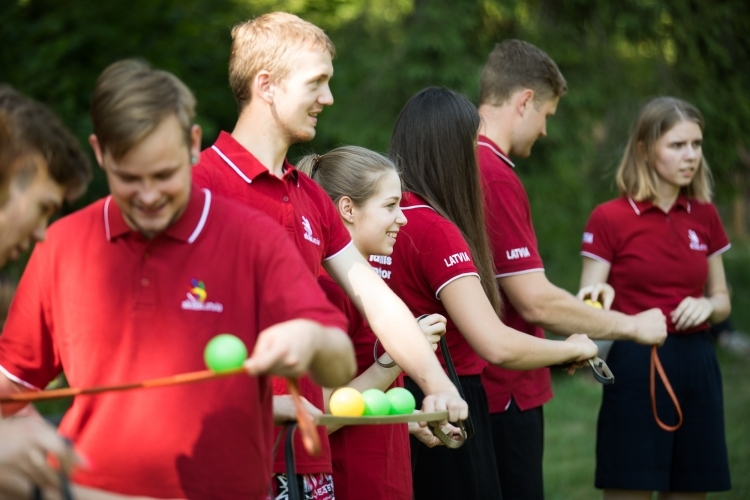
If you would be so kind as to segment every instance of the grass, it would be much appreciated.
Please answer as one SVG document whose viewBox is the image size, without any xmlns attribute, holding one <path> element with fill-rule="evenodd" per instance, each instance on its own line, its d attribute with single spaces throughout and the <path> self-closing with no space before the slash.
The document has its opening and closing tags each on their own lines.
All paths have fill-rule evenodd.
<svg viewBox="0 0 750 500">
<path fill-rule="evenodd" d="M 557 372 L 553 377 L 555 397 L 545 408 L 545 458 L 544 462 L 545 492 L 547 500 L 577 499 L 582 500 L 602 498 L 601 490 L 594 489 L 596 419 L 601 398 L 601 386 L 590 377 L 578 375 L 571 377 Z M 710 494 L 708 500 L 750 499 L 750 396 L 750 385 L 746 383 L 750 376 L 750 359 L 737 357 L 719 350 L 719 357 L 724 383 L 725 415 L 727 439 L 733 488 L 730 492 Z"/>
</svg>

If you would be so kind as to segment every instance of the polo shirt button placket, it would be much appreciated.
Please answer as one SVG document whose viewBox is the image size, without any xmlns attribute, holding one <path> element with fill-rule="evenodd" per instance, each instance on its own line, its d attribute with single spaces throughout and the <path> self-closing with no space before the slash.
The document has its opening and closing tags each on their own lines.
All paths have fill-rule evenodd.
<svg viewBox="0 0 750 500">
<path fill-rule="evenodd" d="M 289 197 L 287 196 L 283 196 L 282 200 L 285 202 L 289 202 Z"/>
</svg>

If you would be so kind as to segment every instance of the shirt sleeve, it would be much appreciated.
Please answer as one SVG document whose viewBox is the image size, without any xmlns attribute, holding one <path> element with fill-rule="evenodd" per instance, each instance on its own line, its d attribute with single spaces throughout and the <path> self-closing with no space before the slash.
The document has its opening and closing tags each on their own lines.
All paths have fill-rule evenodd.
<svg viewBox="0 0 750 500">
<path fill-rule="evenodd" d="M 258 295 L 263 297 L 263 304 L 258 306 L 259 322 L 259 332 L 277 323 L 295 319 L 308 319 L 326 326 L 338 328 L 346 332 L 348 324 L 344 314 L 328 301 L 325 294 L 318 284 L 317 279 L 307 267 L 293 244 L 280 227 L 269 220 L 263 220 L 263 228 L 260 232 L 265 235 L 263 242 L 255 241 L 255 245 L 258 250 L 254 266 L 259 277 L 255 284 L 260 288 Z"/>
<path fill-rule="evenodd" d="M 461 277 L 470 275 L 479 276 L 473 261 L 469 247 L 458 228 L 448 221 L 440 221 L 430 226 L 422 236 L 421 244 L 419 249 L 418 264 L 421 268 L 422 273 L 427 279 L 435 297 L 439 299 L 439 294 L 442 289 L 451 282 Z"/>
<path fill-rule="evenodd" d="M 51 274 L 46 271 L 47 264 L 46 260 L 49 244 L 39 243 L 36 247 L 24 272 L 13 300 L 3 332 L 0 336 L 0 371 L 14 382 L 33 390 L 41 390 L 63 370 L 54 337 L 54 322 L 49 301 L 48 278 Z"/>
<path fill-rule="evenodd" d="M 543 262 L 538 252 L 537 241 L 533 227 L 528 199 L 522 186 L 510 182 L 494 181 L 484 185 L 485 213 L 487 232 L 493 253 L 495 267 L 498 278 L 526 272 L 543 271 L 544 267 Z"/>
<path fill-rule="evenodd" d="M 603 209 L 600 205 L 592 213 L 588 221 L 583 234 L 581 250 L 581 255 L 602 262 L 611 266 L 614 258 L 614 241 L 609 231 L 610 227 Z"/>
<path fill-rule="evenodd" d="M 708 226 L 710 231 L 708 255 L 709 258 L 727 251 L 731 246 L 719 215 L 714 204 L 708 204 L 709 220 Z"/>
</svg>

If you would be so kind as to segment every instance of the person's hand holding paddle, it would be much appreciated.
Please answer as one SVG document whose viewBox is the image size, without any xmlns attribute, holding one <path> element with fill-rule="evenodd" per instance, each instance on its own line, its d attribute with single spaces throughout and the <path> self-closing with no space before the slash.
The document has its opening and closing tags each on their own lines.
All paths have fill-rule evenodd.
<svg viewBox="0 0 750 500">
<path fill-rule="evenodd" d="M 417 321 L 420 328 L 430 343 L 433 351 L 436 351 L 441 337 L 445 334 L 447 321 L 445 317 L 439 314 L 431 314 L 429 315 L 424 315 L 418 318 Z"/>
</svg>

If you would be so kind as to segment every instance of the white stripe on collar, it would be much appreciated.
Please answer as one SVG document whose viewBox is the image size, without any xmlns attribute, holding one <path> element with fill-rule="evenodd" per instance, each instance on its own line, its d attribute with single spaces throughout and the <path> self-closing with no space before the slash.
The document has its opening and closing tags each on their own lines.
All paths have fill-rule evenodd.
<svg viewBox="0 0 750 500">
<path fill-rule="evenodd" d="M 205 193 L 204 205 L 201 217 L 195 229 L 191 235 L 188 239 L 188 243 L 192 244 L 197 238 L 200 234 L 205 225 L 210 210 L 211 200 L 211 192 L 207 189 L 203 188 L 203 192 Z"/>
<path fill-rule="evenodd" d="M 246 183 L 251 184 L 252 180 L 245 175 L 219 148 L 215 145 L 212 145 L 211 148 L 231 167 Z"/>
<path fill-rule="evenodd" d="M 628 197 L 628 200 L 631 206 L 637 215 L 640 215 L 641 213 L 640 211 L 635 204 L 631 197 Z"/>
<path fill-rule="evenodd" d="M 414 206 L 402 207 L 401 208 L 402 211 L 411 209 L 420 208 L 427 208 L 431 210 L 435 211 L 431 206 L 427 205 L 412 205 Z"/>
<path fill-rule="evenodd" d="M 494 147 L 490 144 L 482 141 L 478 141 L 478 145 L 487 147 L 490 149 L 505 162 L 513 168 L 515 168 L 515 166 L 513 162 L 505 155 L 499 151 Z"/>
<path fill-rule="evenodd" d="M 107 241 L 111 241 L 111 237 L 108 213 L 109 205 L 111 201 L 111 195 L 106 198 L 104 205 L 103 210 L 105 229 L 105 233 Z"/>
<path fill-rule="evenodd" d="M 631 197 L 628 197 L 628 200 L 631 206 L 637 215 L 641 214 L 640 210 L 638 209 Z M 691 212 L 691 204 L 689 200 L 687 200 L 686 203 L 686 209 L 688 214 L 692 213 Z"/>
</svg>

